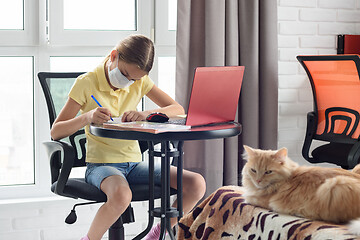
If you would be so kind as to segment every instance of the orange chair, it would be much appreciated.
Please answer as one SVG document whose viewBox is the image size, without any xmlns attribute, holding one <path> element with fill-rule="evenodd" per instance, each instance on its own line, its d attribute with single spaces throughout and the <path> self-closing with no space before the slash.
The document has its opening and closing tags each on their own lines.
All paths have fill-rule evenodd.
<svg viewBox="0 0 360 240">
<path fill-rule="evenodd" d="M 307 129 L 302 151 L 303 158 L 312 163 L 317 163 L 326 162 L 338 165 L 345 169 L 351 169 L 359 162 L 360 152 L 360 140 L 359 142 L 360 128 L 359 124 L 360 116 L 360 60 L 359 55 L 329 55 L 325 56 L 297 56 L 298 60 L 304 68 L 309 78 L 312 87 L 314 102 L 314 111 L 308 113 L 307 118 Z M 310 148 L 313 140 L 319 140 L 327 143 L 315 148 L 309 157 Z"/>
</svg>

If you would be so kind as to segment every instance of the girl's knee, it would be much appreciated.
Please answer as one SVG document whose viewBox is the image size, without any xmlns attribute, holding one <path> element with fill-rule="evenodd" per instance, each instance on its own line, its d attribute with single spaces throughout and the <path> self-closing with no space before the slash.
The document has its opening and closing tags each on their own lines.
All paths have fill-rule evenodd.
<svg viewBox="0 0 360 240">
<path fill-rule="evenodd" d="M 127 186 L 120 185 L 113 188 L 115 189 L 109 194 L 107 196 L 108 199 L 107 202 L 115 211 L 119 211 L 121 213 L 125 210 L 130 203 L 132 198 L 132 194 L 131 189 Z"/>
<path fill-rule="evenodd" d="M 206 189 L 206 184 L 205 180 L 202 175 L 201 175 L 197 173 L 193 173 L 188 182 L 187 186 L 184 186 L 183 191 L 184 189 L 184 193 L 188 193 L 199 199 L 200 199 L 204 196 Z"/>
</svg>

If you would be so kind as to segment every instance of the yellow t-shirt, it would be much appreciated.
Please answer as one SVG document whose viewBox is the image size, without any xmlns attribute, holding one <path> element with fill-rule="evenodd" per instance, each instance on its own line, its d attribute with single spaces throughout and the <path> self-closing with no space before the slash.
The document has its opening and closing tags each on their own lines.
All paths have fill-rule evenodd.
<svg viewBox="0 0 360 240">
<path fill-rule="evenodd" d="M 142 97 L 148 93 L 152 88 L 154 84 L 152 80 L 146 75 L 139 80 L 136 80 L 133 84 L 128 87 L 114 91 L 107 82 L 104 67 L 105 62 L 104 62 L 94 69 L 94 71 L 83 74 L 77 78 L 68 96 L 81 105 L 81 114 L 85 113 L 99 106 L 90 96 L 93 95 L 100 102 L 102 106 L 110 110 L 112 117 L 119 117 L 126 111 L 135 110 Z M 87 144 L 86 161 L 94 163 L 112 163 L 133 162 L 137 162 L 141 161 L 141 152 L 137 141 L 131 140 L 122 140 L 99 137 L 93 135 L 89 133 L 89 127 L 88 124 L 85 128 L 85 132 L 87 139 Z"/>
</svg>

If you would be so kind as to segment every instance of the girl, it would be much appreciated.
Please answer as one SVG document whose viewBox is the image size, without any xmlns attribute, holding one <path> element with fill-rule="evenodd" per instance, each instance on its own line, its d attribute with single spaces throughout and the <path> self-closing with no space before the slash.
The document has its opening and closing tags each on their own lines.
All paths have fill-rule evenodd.
<svg viewBox="0 0 360 240">
<path fill-rule="evenodd" d="M 107 195 L 107 201 L 99 209 L 86 236 L 81 240 L 100 240 L 104 234 L 126 209 L 130 203 L 132 196 L 128 183 L 143 183 L 148 181 L 148 164 L 141 161 L 141 155 L 137 141 L 112 139 L 97 137 L 89 134 L 89 123 L 100 124 L 106 122 L 112 117 L 122 116 L 122 121 L 138 121 L 145 120 L 147 115 L 153 112 L 162 112 L 169 116 L 184 114 L 184 108 L 156 86 L 148 76 L 153 64 L 154 54 L 154 47 L 152 41 L 143 35 L 131 35 L 119 43 L 96 69 L 78 77 L 69 94 L 69 98 L 52 126 L 51 135 L 54 140 L 66 137 L 84 127 L 87 139 L 87 151 L 86 155 L 87 167 L 85 177 L 87 182 L 96 186 Z M 202 175 L 184 170 L 183 175 L 183 204 L 184 212 L 189 212 L 203 196 L 205 192 L 206 185 Z M 158 105 L 158 109 L 143 111 L 136 111 L 136 107 L 144 94 Z M 145 239 L 159 239 L 160 233 L 160 224 L 153 227 Z M 176 167 L 172 166 L 170 170 L 170 184 L 172 188 L 177 188 L 176 175 Z M 161 183 L 160 165 L 155 165 L 155 183 Z M 104 107 L 97 106 L 91 95 L 95 97 Z M 176 218 L 172 218 L 171 223 L 173 227 L 176 223 Z M 82 115 L 76 116 L 80 110 Z"/>
</svg>

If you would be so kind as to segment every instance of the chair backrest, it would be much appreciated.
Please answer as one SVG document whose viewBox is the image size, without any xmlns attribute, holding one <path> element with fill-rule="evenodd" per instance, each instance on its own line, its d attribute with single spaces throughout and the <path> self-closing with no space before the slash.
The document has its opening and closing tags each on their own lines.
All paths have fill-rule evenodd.
<svg viewBox="0 0 360 240">
<path fill-rule="evenodd" d="M 50 125 L 50 129 L 51 127 L 62 108 L 65 104 L 68 98 L 68 94 L 76 79 L 80 75 L 84 72 L 65 72 L 61 73 L 49 72 L 39 72 L 38 77 L 45 97 L 48 110 Z M 63 139 L 65 141 L 69 143 L 73 146 L 76 151 L 76 155 L 77 161 L 75 161 L 74 167 L 81 166 L 85 166 L 85 158 L 86 148 L 85 150 L 86 139 L 85 134 L 83 129 L 76 132 L 67 138 Z"/>
<path fill-rule="evenodd" d="M 360 116 L 360 60 L 359 55 L 328 55 L 326 56 L 298 56 L 297 58 L 306 71 L 310 81 L 312 88 L 314 100 L 314 111 L 317 115 L 317 128 L 314 139 L 336 142 L 346 142 L 351 143 L 358 140 L 360 133 L 360 128 L 359 124 Z"/>
</svg>

